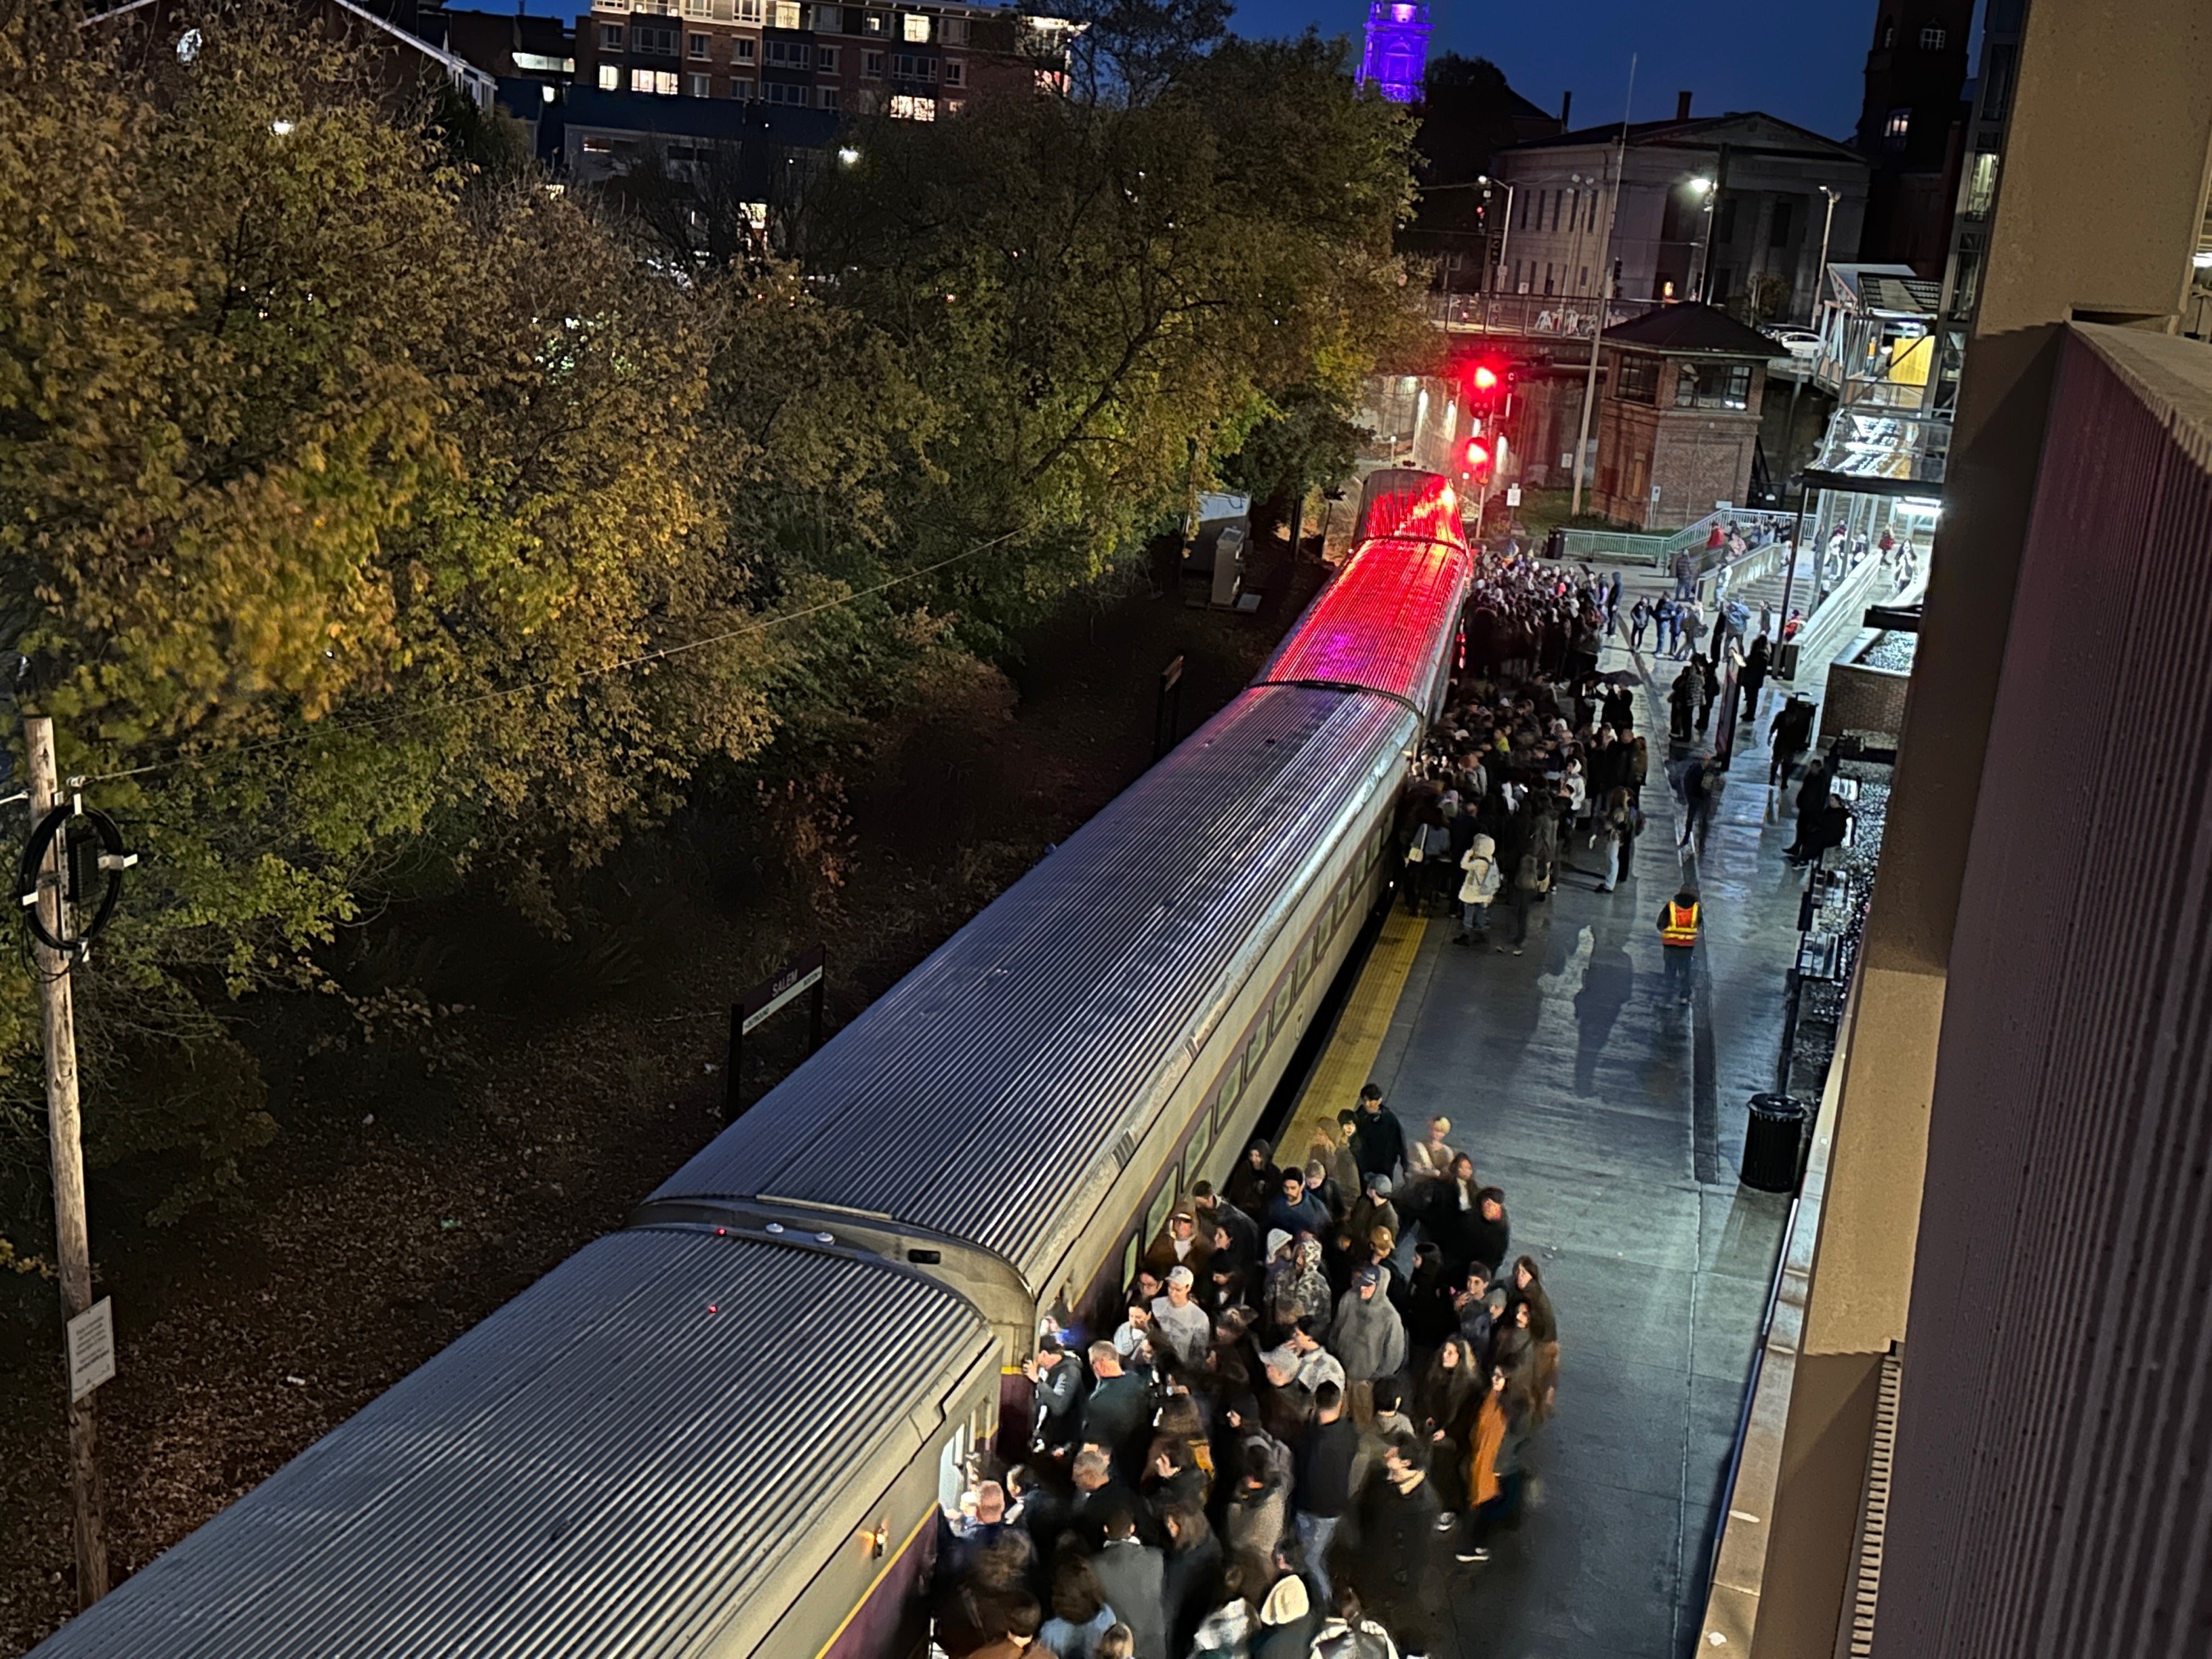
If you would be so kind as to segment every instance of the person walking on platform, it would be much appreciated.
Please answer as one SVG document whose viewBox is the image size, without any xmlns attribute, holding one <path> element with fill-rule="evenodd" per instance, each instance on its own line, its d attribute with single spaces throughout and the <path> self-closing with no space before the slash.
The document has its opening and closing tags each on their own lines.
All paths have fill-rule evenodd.
<svg viewBox="0 0 2212 1659">
<path fill-rule="evenodd" d="M 1651 622 L 1651 607 L 1645 599 L 1640 596 L 1630 610 L 1630 647 L 1632 651 L 1641 652 L 1644 635 Z"/>
<path fill-rule="evenodd" d="M 1671 684 L 1669 696 L 1671 718 L 1670 734 L 1678 742 L 1688 742 L 1703 689 L 1702 678 L 1694 665 L 1686 663 Z"/>
<path fill-rule="evenodd" d="M 1738 676 L 1742 703 L 1742 720 L 1755 726 L 1760 698 L 1765 681 L 1771 669 L 1770 642 L 1763 632 L 1753 640 Z"/>
<path fill-rule="evenodd" d="M 1771 750 L 1770 784 L 1778 785 L 1787 781 L 1797 759 L 1809 744 L 1814 706 L 1801 696 L 1792 694 L 1771 723 Z"/>
<path fill-rule="evenodd" d="M 1831 772 L 1825 758 L 1817 755 L 1805 773 L 1796 799 L 1797 832 L 1792 844 L 1786 851 L 1786 856 L 1794 863 L 1816 859 L 1824 849 L 1823 834 L 1832 788 Z"/>
<path fill-rule="evenodd" d="M 1504 884 L 1492 836 L 1478 834 L 1460 861 L 1464 874 L 1459 893 L 1463 923 L 1455 942 L 1479 946 L 1487 942 L 1487 921 L 1490 907 Z"/>
<path fill-rule="evenodd" d="M 1657 922 L 1665 967 L 1665 984 L 1668 993 L 1686 1006 L 1691 1000 L 1692 966 L 1702 924 L 1701 904 L 1696 890 L 1685 886 L 1661 908 Z"/>
</svg>

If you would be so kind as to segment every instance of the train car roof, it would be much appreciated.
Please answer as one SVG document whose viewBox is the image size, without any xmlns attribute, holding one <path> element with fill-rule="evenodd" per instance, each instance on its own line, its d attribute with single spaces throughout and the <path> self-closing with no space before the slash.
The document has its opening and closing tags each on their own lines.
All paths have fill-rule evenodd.
<svg viewBox="0 0 2212 1659">
<path fill-rule="evenodd" d="M 1470 555 L 1458 541 L 1406 535 L 1383 537 L 1364 542 L 1295 625 L 1258 678 L 1257 683 L 1321 684 L 1374 690 L 1425 709 L 1459 619 L 1473 566 Z M 1425 521 L 1416 514 L 1407 528 L 1419 528 Z M 1427 516 L 1440 521 L 1444 515 L 1431 510 Z"/>
<path fill-rule="evenodd" d="M 975 1243 L 1009 1260 L 1036 1291 L 1152 1115 L 1164 1103 L 1309 877 L 1355 811 L 1400 771 L 1416 725 L 1410 711 L 1386 699 L 1291 686 L 1249 689 L 1016 884 L 664 1184 L 655 1199 L 766 1197 L 862 1211 Z"/>
<path fill-rule="evenodd" d="M 357 1659 L 398 1655 L 539 1659 L 620 1654 L 629 1659 L 750 1651 L 824 1559 L 805 1545 L 872 1522 L 883 1482 L 924 1442 L 913 1414 L 937 1406 L 945 1379 L 992 1352 L 989 1328 L 964 1299 L 935 1282 L 884 1262 L 699 1231 L 640 1228 L 593 1242 L 33 1650 L 40 1659 Z M 896 1387 L 899 1377 L 929 1378 L 933 1387 Z"/>
</svg>

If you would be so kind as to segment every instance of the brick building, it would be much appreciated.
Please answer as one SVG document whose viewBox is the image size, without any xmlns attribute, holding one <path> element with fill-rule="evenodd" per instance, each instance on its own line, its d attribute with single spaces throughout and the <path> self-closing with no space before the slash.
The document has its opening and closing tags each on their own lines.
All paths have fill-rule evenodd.
<svg viewBox="0 0 2212 1659">
<path fill-rule="evenodd" d="M 592 12 L 577 21 L 577 82 L 597 92 L 746 101 L 846 114 L 882 113 L 926 120 L 957 112 L 969 95 L 1059 83 L 1070 26 L 993 6 L 932 3 L 899 6 L 817 4 L 806 0 L 594 0 Z"/>
<path fill-rule="evenodd" d="M 1668 306 L 1604 331 L 1601 396 L 1594 424 L 1597 438 L 1593 511 L 1642 530 L 1674 528 L 1695 520 L 1722 503 L 1745 504 L 1752 482 L 1768 361 L 1776 350 L 1771 340 L 1713 307 Z"/>
</svg>

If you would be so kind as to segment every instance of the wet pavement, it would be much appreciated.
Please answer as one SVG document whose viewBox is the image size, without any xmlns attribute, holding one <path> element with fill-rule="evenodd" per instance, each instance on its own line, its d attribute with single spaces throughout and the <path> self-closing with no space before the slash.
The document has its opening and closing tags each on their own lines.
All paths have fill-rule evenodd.
<svg viewBox="0 0 2212 1659">
<path fill-rule="evenodd" d="M 1440 1110 L 1483 1179 L 1506 1190 L 1514 1251 L 1537 1255 L 1558 1312 L 1562 1346 L 1557 1412 L 1530 1447 L 1528 1505 L 1519 1529 L 1501 1535 L 1491 1563 L 1460 1571 L 1450 1652 L 1502 1659 L 1672 1659 L 1695 1643 L 1724 1474 L 1789 1201 L 1737 1185 L 1747 1096 L 1774 1086 L 1802 879 L 1782 857 L 1793 830 L 1766 787 L 1765 723 L 1778 705 L 1770 689 L 1756 738 L 1746 731 L 1697 870 L 1708 927 L 1691 1006 L 1665 997 L 1656 916 L 1686 869 L 1675 845 L 1677 814 L 1657 765 L 1668 744 L 1662 691 L 1673 665 L 1638 661 L 1616 645 L 1602 665 L 1645 672 L 1641 728 L 1653 743 L 1654 773 L 1631 875 L 1614 893 L 1596 891 L 1593 854 L 1577 846 L 1552 899 L 1534 910 L 1525 955 L 1461 947 L 1446 921 L 1427 927 L 1375 1061 L 1375 1075 L 1413 1139 Z M 1800 682 L 1816 684 L 1825 665 L 1808 665 Z"/>
</svg>

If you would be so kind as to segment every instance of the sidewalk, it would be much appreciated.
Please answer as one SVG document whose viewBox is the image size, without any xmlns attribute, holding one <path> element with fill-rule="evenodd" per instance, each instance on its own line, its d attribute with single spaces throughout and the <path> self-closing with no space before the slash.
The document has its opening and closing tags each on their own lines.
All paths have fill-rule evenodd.
<svg viewBox="0 0 2212 1659">
<path fill-rule="evenodd" d="M 1683 874 L 1674 846 L 1675 809 L 1658 770 L 1668 755 L 1663 698 L 1668 666 L 1639 662 L 1615 644 L 1601 665 L 1643 672 L 1642 730 L 1656 739 L 1644 805 L 1650 824 L 1620 890 L 1603 895 L 1587 869 L 1570 871 L 1533 921 L 1521 957 L 1455 945 L 1449 921 L 1392 942 L 1412 962 L 1378 1045 L 1372 1034 L 1380 1010 L 1362 1012 L 1373 1073 L 1412 1138 L 1440 1110 L 1484 1179 L 1506 1189 L 1514 1250 L 1537 1255 L 1559 1316 L 1562 1349 L 1557 1414 L 1532 1443 L 1528 1512 L 1486 1565 L 1464 1570 L 1455 1600 L 1452 1653 L 1510 1659 L 1677 1659 L 1698 1629 L 1719 1492 L 1789 1200 L 1740 1188 L 1735 1179 L 1748 1094 L 1771 1086 L 1800 882 L 1781 858 L 1791 826 L 1770 821 L 1763 733 L 1749 733 L 1717 809 L 1700 878 L 1709 927 L 1692 1007 L 1663 1000 L 1656 915 Z"/>
</svg>

